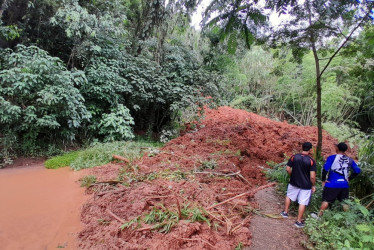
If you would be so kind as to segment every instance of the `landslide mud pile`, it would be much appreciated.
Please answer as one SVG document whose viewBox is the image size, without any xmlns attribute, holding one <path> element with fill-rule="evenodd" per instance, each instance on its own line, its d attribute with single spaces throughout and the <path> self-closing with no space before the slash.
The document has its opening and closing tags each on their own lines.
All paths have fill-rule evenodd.
<svg viewBox="0 0 374 250">
<path fill-rule="evenodd" d="M 251 244 L 251 233 L 248 228 L 253 210 L 257 207 L 252 198 L 257 191 L 268 186 L 263 169 L 267 167 L 266 162 L 283 162 L 285 158 L 300 150 L 301 145 L 305 140 L 317 144 L 317 127 L 301 127 L 271 120 L 252 113 L 223 106 L 217 110 L 206 109 L 204 122 L 197 124 L 197 129 L 188 132 L 182 136 L 171 141 L 158 152 L 145 154 L 143 158 L 136 162 L 121 165 L 111 164 L 92 169 L 92 173 L 101 181 L 120 179 L 123 184 L 111 185 L 99 185 L 93 197 L 84 207 L 82 213 L 82 220 L 85 224 L 85 229 L 79 234 L 81 248 L 88 249 L 232 249 L 239 245 L 243 246 Z M 324 142 L 323 155 L 333 153 L 335 140 L 324 132 L 323 137 Z"/>
</svg>

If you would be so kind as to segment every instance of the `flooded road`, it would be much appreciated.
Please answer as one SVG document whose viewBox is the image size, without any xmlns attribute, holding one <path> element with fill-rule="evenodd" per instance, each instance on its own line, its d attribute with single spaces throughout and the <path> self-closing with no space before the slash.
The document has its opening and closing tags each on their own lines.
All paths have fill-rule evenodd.
<svg viewBox="0 0 374 250">
<path fill-rule="evenodd" d="M 54 249 L 58 248 L 71 249 L 77 249 L 77 242 L 76 238 L 81 228 L 80 216 L 81 206 L 87 198 L 84 194 L 84 188 L 80 187 L 78 180 L 82 176 L 83 172 L 75 172 L 66 167 L 55 170 L 47 170 L 40 164 L 36 166 L 23 167 L 4 169 L 0 169 L 0 249 L 4 250 L 27 249 Z"/>
</svg>

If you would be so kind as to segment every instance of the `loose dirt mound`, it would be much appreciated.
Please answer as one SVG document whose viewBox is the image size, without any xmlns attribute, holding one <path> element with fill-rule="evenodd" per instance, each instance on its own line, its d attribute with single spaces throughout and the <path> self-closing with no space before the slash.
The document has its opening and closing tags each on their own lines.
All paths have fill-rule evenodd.
<svg viewBox="0 0 374 250">
<path fill-rule="evenodd" d="M 117 176 L 125 185 L 97 185 L 94 197 L 83 208 L 82 219 L 86 226 L 80 234 L 80 247 L 91 249 L 231 249 L 239 245 L 251 245 L 251 233 L 248 228 L 252 209 L 257 206 L 253 199 L 254 194 L 259 190 L 268 186 L 263 169 L 269 161 L 282 162 L 285 157 L 299 151 L 304 141 L 309 141 L 316 145 L 317 139 L 317 127 L 301 127 L 271 120 L 252 113 L 227 107 L 222 107 L 217 110 L 205 110 L 205 120 L 200 124 L 195 124 L 197 128 L 171 141 L 156 154 L 147 154 L 139 161 L 126 165 L 119 169 L 117 165 L 110 164 L 92 170 L 98 177 L 102 171 L 107 176 Z M 334 150 L 335 139 L 324 132 L 323 137 L 324 142 L 323 155 L 331 154 Z"/>
</svg>

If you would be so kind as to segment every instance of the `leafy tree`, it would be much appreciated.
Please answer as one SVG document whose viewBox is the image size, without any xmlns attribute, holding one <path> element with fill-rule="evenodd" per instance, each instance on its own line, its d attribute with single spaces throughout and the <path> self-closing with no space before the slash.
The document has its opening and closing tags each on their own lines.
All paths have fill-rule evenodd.
<svg viewBox="0 0 374 250">
<path fill-rule="evenodd" d="M 281 29 L 274 33 L 274 40 L 278 42 L 282 40 L 282 45 L 290 45 L 296 58 L 301 58 L 307 51 L 312 50 L 314 58 L 317 99 L 317 116 L 318 136 L 317 153 L 320 154 L 322 146 L 322 104 L 321 104 L 322 90 L 321 79 L 332 61 L 349 41 L 353 39 L 354 32 L 371 20 L 370 15 L 374 3 L 370 1 L 362 1 L 362 3 L 354 1 L 335 1 L 307 0 L 302 3 L 291 1 L 281 0 L 279 1 L 268 1 L 269 6 L 278 10 L 281 14 L 285 12 L 285 7 L 287 10 L 287 14 L 290 15 L 290 21 L 284 25 Z M 330 49 L 331 55 L 327 58 L 323 58 L 323 54 Z M 335 45 L 331 46 L 330 40 L 333 40 Z"/>
<path fill-rule="evenodd" d="M 124 30 L 123 23 L 126 19 L 123 13 L 119 13 L 114 17 L 110 14 L 105 12 L 96 14 L 90 14 L 87 9 L 78 4 L 78 0 L 69 0 L 61 7 L 57 11 L 50 21 L 53 26 L 57 26 L 64 30 L 66 33 L 67 38 L 72 39 L 72 44 L 69 57 L 67 64 L 71 67 L 85 67 L 93 53 L 96 51 L 100 51 L 103 44 L 107 44 L 117 40 L 112 46 L 118 46 L 118 43 L 123 41 L 122 37 L 126 36 L 126 31 Z"/>
<path fill-rule="evenodd" d="M 84 104 L 84 100 L 76 86 L 80 86 L 87 81 L 82 71 L 68 71 L 60 59 L 51 56 L 46 52 L 34 46 L 28 47 L 19 44 L 15 51 L 7 50 L 1 51 L 0 80 L 0 134 L 6 136 L 13 133 L 26 152 L 33 152 L 39 148 L 38 140 L 44 140 L 48 143 L 55 142 L 55 140 L 63 140 L 70 141 L 74 140 L 78 130 L 84 122 L 88 121 L 91 117 Z"/>
<path fill-rule="evenodd" d="M 227 50 L 229 54 L 234 54 L 238 45 L 238 40 L 243 39 L 248 48 L 254 43 L 255 39 L 259 37 L 267 23 L 267 18 L 264 14 L 262 9 L 257 5 L 259 1 L 257 0 L 252 1 L 244 0 L 212 0 L 205 11 L 202 23 L 205 30 L 218 27 L 217 38 L 219 41 L 223 41 L 227 40 Z M 212 14 L 217 16 L 211 19 Z"/>
<path fill-rule="evenodd" d="M 369 132 L 374 126 L 374 88 L 373 84 L 374 78 L 374 60 L 373 62 L 374 54 L 374 29 L 373 25 L 367 25 L 353 44 L 352 42 L 349 47 L 344 52 L 345 60 L 352 60 L 354 61 L 346 71 L 347 73 L 344 77 L 349 77 L 353 78 L 352 81 L 353 90 L 362 101 L 356 117 L 354 117 L 356 121 L 360 123 L 362 130 Z"/>
<path fill-rule="evenodd" d="M 184 19 L 186 16 L 187 20 L 201 0 L 172 0 L 168 1 L 162 0 L 154 0 L 150 1 L 144 0 L 130 0 L 126 2 L 128 21 L 127 26 L 131 36 L 131 54 L 136 55 L 140 55 L 143 51 L 145 42 L 152 37 L 157 38 L 157 44 L 156 49 L 154 52 L 154 57 L 156 62 L 161 62 L 163 55 L 163 45 L 167 36 L 174 28 L 177 20 L 179 21 Z"/>
</svg>

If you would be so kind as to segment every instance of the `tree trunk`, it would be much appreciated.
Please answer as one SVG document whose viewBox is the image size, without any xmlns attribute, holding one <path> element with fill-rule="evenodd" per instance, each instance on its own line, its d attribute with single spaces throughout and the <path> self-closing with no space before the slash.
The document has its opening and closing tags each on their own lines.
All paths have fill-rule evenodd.
<svg viewBox="0 0 374 250">
<path fill-rule="evenodd" d="M 310 35 L 310 41 L 312 49 L 315 62 L 316 71 L 316 75 L 317 97 L 317 130 L 318 138 L 316 152 L 316 158 L 320 158 L 321 157 L 322 145 L 322 124 L 321 103 L 321 89 L 322 91 L 321 82 L 321 77 L 319 60 L 317 52 L 316 45 L 315 36 L 313 32 L 311 32 Z M 309 21 L 309 25 L 312 26 L 312 14 L 310 9 L 309 2 L 306 2 L 308 7 Z"/>
<path fill-rule="evenodd" d="M 322 145 L 322 123 L 321 104 L 322 100 L 321 99 L 321 91 L 322 93 L 321 81 L 320 68 L 318 55 L 315 47 L 315 43 L 313 41 L 312 44 L 312 48 L 315 61 L 316 71 L 316 77 L 317 97 L 317 119 L 318 137 L 316 153 L 316 158 L 320 158 L 321 157 Z"/>
<path fill-rule="evenodd" d="M 7 0 L 4 0 L 2 4 L 1 3 L 0 12 L 0 20 L 2 17 L 3 13 L 5 10 L 7 6 Z"/>
<path fill-rule="evenodd" d="M 321 84 L 321 77 L 319 76 L 317 76 L 316 82 L 317 88 L 317 119 L 318 137 L 316 154 L 316 158 L 320 158 L 321 157 L 322 145 L 322 123 L 321 104 L 322 100 L 321 99 L 321 93 L 322 89 Z M 316 62 L 316 64 L 316 71 L 317 75 L 319 75 L 319 64 L 318 62 L 318 66 Z"/>
<path fill-rule="evenodd" d="M 320 158 L 321 157 L 322 145 L 322 124 L 321 103 L 321 91 L 322 93 L 321 80 L 320 67 L 319 60 L 314 40 L 312 40 L 311 43 L 313 53 L 315 62 L 316 70 L 316 77 L 317 97 L 317 118 L 318 138 L 316 152 L 316 158 Z"/>
</svg>

